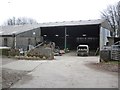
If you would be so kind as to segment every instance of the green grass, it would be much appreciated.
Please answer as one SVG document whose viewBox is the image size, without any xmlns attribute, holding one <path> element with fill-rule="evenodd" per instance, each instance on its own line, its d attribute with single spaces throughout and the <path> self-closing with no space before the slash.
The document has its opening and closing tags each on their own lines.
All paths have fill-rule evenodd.
<svg viewBox="0 0 120 90">
<path fill-rule="evenodd" d="M 108 64 L 112 64 L 115 65 L 116 64 L 120 64 L 120 61 L 109 61 L 104 63 Z"/>
</svg>

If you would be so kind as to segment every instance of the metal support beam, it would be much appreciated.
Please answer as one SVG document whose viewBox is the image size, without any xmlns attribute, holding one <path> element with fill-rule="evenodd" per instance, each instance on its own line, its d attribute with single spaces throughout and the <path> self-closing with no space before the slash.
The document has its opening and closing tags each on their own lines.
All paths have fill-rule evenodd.
<svg viewBox="0 0 120 90">
<path fill-rule="evenodd" d="M 65 37 L 64 48 L 66 52 L 67 44 L 67 27 L 65 27 Z"/>
</svg>

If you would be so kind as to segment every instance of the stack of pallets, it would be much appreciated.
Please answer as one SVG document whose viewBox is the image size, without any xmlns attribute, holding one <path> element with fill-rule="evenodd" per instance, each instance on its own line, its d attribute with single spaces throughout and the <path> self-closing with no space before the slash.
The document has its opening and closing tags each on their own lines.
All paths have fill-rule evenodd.
<svg viewBox="0 0 120 90">
<path fill-rule="evenodd" d="M 120 60 L 120 45 L 112 45 L 111 52 L 111 59 L 114 60 Z"/>
</svg>

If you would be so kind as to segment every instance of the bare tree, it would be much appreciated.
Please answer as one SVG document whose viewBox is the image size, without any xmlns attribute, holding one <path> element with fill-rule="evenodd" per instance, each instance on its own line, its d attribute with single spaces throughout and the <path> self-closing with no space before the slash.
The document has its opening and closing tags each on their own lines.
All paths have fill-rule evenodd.
<svg viewBox="0 0 120 90">
<path fill-rule="evenodd" d="M 119 1 L 117 6 L 118 14 L 118 19 L 117 17 L 118 25 L 118 35 L 120 38 L 120 1 Z"/>
<path fill-rule="evenodd" d="M 16 21 L 16 23 L 17 25 L 21 25 L 22 22 L 20 18 L 19 17 Z"/>
<path fill-rule="evenodd" d="M 101 11 L 102 15 L 102 18 L 105 18 L 108 22 L 109 26 L 110 24 L 111 30 L 110 29 L 111 33 L 111 36 L 115 37 L 118 36 L 120 37 L 120 2 L 118 2 L 117 5 L 109 5 L 106 10 L 105 9 L 102 13 Z"/>
<path fill-rule="evenodd" d="M 31 24 L 36 24 L 37 22 L 37 21 L 31 18 L 22 17 L 18 18 L 13 17 L 13 18 L 8 19 L 6 23 L 4 24 L 7 25 L 18 25 Z"/>
</svg>

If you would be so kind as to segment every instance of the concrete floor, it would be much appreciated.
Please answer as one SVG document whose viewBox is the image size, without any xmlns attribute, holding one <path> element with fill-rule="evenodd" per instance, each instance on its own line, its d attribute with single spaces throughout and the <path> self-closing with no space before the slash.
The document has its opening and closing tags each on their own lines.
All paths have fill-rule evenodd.
<svg viewBox="0 0 120 90">
<path fill-rule="evenodd" d="M 92 56 L 88 57 L 81 57 L 75 56 L 75 53 L 71 53 L 61 56 L 57 56 L 56 55 L 55 60 L 49 61 L 20 61 L 21 67 L 24 67 L 23 71 L 24 69 L 32 71 L 29 73 L 20 80 L 10 88 L 118 88 L 118 74 L 113 72 L 114 73 L 110 72 L 112 73 L 105 71 L 107 72 L 104 72 L 87 67 L 85 64 L 93 62 L 96 63 L 100 62 L 99 61 L 99 57 Z M 15 68 L 16 66 L 14 67 L 11 65 L 17 63 L 18 66 L 18 61 L 8 64 L 2 67 L 4 67 L 12 69 L 16 69 L 19 70 L 23 68 Z M 23 62 L 29 62 L 25 68 L 25 64 L 22 64 L 22 62 Z M 29 67 L 32 66 L 32 68 Z"/>
</svg>

